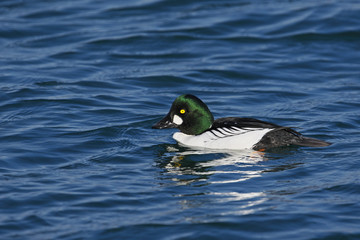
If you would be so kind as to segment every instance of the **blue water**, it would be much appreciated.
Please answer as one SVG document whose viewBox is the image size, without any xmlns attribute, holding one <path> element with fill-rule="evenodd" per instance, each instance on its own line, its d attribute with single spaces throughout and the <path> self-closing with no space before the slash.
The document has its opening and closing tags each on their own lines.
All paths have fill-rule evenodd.
<svg viewBox="0 0 360 240">
<path fill-rule="evenodd" d="M 2 0 L 0 7 L 0 239 L 309 239 L 360 239 L 360 159 L 359 155 L 360 135 L 360 4 L 356 1 L 239 1 L 235 0 L 175 1 L 168 0 L 108 1 L 86 0 L 72 1 Z M 321 148 L 291 147 L 276 149 L 262 154 L 250 151 L 218 152 L 199 151 L 179 146 L 171 137 L 175 130 L 155 130 L 150 127 L 167 113 L 173 100 L 184 92 L 194 94 L 206 102 L 216 118 L 229 116 L 252 117 L 282 125 L 294 127 L 305 135 L 332 142 L 331 147 Z"/>
</svg>

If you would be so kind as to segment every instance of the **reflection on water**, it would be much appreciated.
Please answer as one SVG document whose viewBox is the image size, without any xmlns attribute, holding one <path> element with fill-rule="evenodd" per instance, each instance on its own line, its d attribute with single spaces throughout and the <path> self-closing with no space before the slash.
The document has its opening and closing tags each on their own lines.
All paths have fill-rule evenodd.
<svg viewBox="0 0 360 240">
<path fill-rule="evenodd" d="M 231 151 L 224 152 L 217 150 L 200 150 L 184 148 L 177 145 L 166 145 L 160 153 L 160 158 L 157 165 L 161 168 L 161 179 L 171 179 L 172 183 L 176 185 L 181 185 L 192 184 L 201 181 L 206 181 L 207 184 L 221 184 L 241 182 L 249 180 L 253 178 L 260 177 L 265 173 L 270 172 L 279 172 L 295 168 L 302 164 L 301 162 L 288 162 L 280 164 L 276 162 L 269 164 L 270 160 L 275 160 L 278 158 L 282 158 L 287 155 L 291 156 L 294 152 L 288 148 L 268 153 L 251 150 Z"/>
<path fill-rule="evenodd" d="M 171 152 L 175 153 L 165 165 L 166 172 L 173 175 L 173 180 L 179 184 L 188 184 L 197 180 L 204 180 L 206 179 L 209 184 L 216 184 L 245 181 L 245 180 L 260 176 L 261 171 L 257 170 L 251 170 L 252 167 L 259 162 L 266 160 L 263 153 L 261 152 L 250 150 L 238 151 L 223 153 L 218 151 L 206 150 L 190 150 L 179 152 L 179 149 L 172 147 L 168 147 L 167 149 L 169 153 Z M 237 175 L 236 179 L 224 179 L 210 178 L 210 176 L 219 175 L 219 174 L 224 175 L 228 174 Z M 195 177 L 188 179 L 183 177 L 189 175 Z"/>
<path fill-rule="evenodd" d="M 217 216 L 240 215 L 252 214 L 265 208 L 265 202 L 269 199 L 268 194 L 261 185 L 256 189 L 247 187 L 253 179 L 262 177 L 266 173 L 282 171 L 289 169 L 296 168 L 300 163 L 275 164 L 271 164 L 267 153 L 250 150 L 228 152 L 224 152 L 211 150 L 195 150 L 186 148 L 176 145 L 165 145 L 158 164 L 161 170 L 160 178 L 162 187 L 166 187 L 171 189 L 176 188 L 176 194 L 172 195 L 179 199 L 178 203 L 181 209 L 217 208 Z M 201 218 L 201 216 L 193 216 L 192 221 L 207 221 L 208 216 Z M 274 155 L 270 155 L 270 160 L 274 160 Z M 227 207 L 222 209 L 225 203 Z M 232 205 L 231 209 L 227 205 Z"/>
</svg>

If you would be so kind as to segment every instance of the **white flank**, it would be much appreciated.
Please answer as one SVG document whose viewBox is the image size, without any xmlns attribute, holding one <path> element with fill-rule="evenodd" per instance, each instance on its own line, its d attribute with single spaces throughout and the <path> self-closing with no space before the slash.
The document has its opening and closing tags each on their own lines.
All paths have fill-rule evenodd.
<svg viewBox="0 0 360 240">
<path fill-rule="evenodd" d="M 265 134 L 273 129 L 268 128 L 262 129 L 250 129 L 252 128 L 242 129 L 238 128 L 235 130 L 231 130 L 226 128 L 215 130 L 207 131 L 200 135 L 189 135 L 179 132 L 174 133 L 173 138 L 178 142 L 183 145 L 193 147 L 207 148 L 212 149 L 229 149 L 233 150 L 246 149 L 250 149 L 257 143 L 258 143 Z"/>
<path fill-rule="evenodd" d="M 173 123 L 178 124 L 176 125 L 181 125 L 183 122 L 182 118 L 177 115 L 174 115 L 173 119 Z"/>
</svg>

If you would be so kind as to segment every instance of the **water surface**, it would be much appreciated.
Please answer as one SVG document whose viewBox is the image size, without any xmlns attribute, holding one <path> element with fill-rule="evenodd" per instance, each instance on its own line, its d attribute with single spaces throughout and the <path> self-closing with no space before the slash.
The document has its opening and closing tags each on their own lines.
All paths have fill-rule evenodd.
<svg viewBox="0 0 360 240">
<path fill-rule="evenodd" d="M 70 1 L 14 1 L 0 2 L 0 239 L 359 239 L 360 160 L 359 156 L 360 58 L 360 4 L 355 1 L 210 1 L 100 1 L 92 0 Z M 328 148 L 282 148 L 263 153 L 248 151 L 226 152 L 201 151 L 180 146 L 170 137 L 175 130 L 155 130 L 150 127 L 167 113 L 173 100 L 184 92 L 194 94 L 206 102 L 216 118 L 229 116 L 252 117 L 282 125 L 294 127 L 305 135 L 333 142 Z"/>
</svg>

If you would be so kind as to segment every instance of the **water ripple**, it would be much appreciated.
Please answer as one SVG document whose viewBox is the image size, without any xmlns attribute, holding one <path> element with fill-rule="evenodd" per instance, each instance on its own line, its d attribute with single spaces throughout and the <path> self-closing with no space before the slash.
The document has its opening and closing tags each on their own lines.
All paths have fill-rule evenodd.
<svg viewBox="0 0 360 240">
<path fill-rule="evenodd" d="M 0 2 L 0 116 L 0 210 L 0 236 L 5 239 L 121 239 L 128 238 L 211 239 L 260 239 L 359 238 L 359 219 L 356 215 L 359 205 L 358 149 L 359 107 L 359 4 L 354 1 L 337 2 L 283 1 L 166 1 L 162 0 L 110 1 L 83 0 L 63 2 L 6 0 Z M 181 147 L 171 137 L 174 130 L 155 131 L 150 127 L 168 112 L 173 100 L 182 93 L 194 93 L 206 102 L 216 118 L 230 116 L 253 117 L 285 126 L 292 126 L 304 134 L 333 142 L 329 148 L 283 148 L 265 152 L 208 152 Z"/>
</svg>

